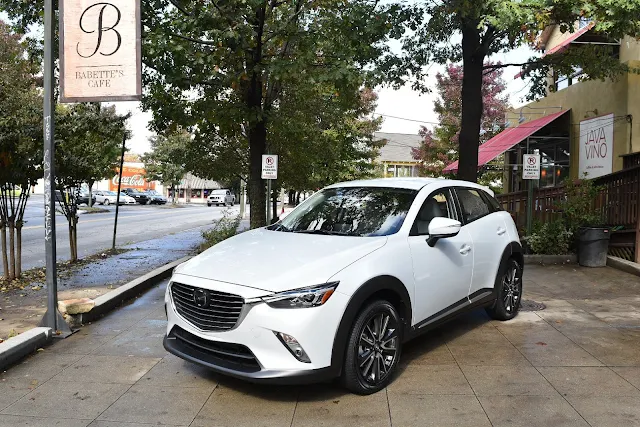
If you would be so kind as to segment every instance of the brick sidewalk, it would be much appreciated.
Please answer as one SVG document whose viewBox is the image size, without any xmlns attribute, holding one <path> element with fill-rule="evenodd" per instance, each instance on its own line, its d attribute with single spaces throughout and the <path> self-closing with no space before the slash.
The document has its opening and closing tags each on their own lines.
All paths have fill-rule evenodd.
<svg viewBox="0 0 640 427">
<path fill-rule="evenodd" d="M 591 270 L 574 267 L 528 267 L 525 271 L 525 299 L 546 303 L 547 309 L 537 312 L 521 312 L 517 318 L 507 323 L 490 321 L 482 311 L 474 312 L 406 345 L 400 374 L 387 389 L 368 397 L 349 395 L 336 385 L 320 385 L 301 387 L 261 387 L 221 377 L 167 354 L 161 345 L 166 325 L 162 298 L 166 283 L 155 287 L 141 298 L 65 340 L 60 341 L 0 375 L 0 426 L 44 426 L 141 427 L 150 425 L 199 426 L 432 426 L 640 426 L 640 279 L 608 268 Z"/>
</svg>

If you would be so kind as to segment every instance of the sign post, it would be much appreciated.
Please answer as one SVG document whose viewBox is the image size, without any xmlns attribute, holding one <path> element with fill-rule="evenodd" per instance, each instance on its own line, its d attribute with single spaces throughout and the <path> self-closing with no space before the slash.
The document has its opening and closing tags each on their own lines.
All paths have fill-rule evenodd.
<svg viewBox="0 0 640 427">
<path fill-rule="evenodd" d="M 527 217 L 526 218 L 527 233 L 530 234 L 532 230 L 533 204 L 533 180 L 539 180 L 540 176 L 540 154 L 523 154 L 523 179 L 528 181 Z M 527 152 L 529 152 L 529 138 L 527 138 Z"/>
<path fill-rule="evenodd" d="M 261 178 L 267 180 L 266 214 L 267 225 L 270 225 L 271 221 L 271 211 L 270 207 L 271 191 L 271 180 L 277 179 L 278 171 L 278 156 L 276 155 L 267 154 L 262 156 L 262 167 Z"/>
<path fill-rule="evenodd" d="M 60 102 L 104 102 L 141 100 L 141 37 L 140 0 L 112 0 L 108 2 L 101 0 L 59 0 L 60 58 Z M 58 310 L 56 262 L 55 191 L 55 145 L 54 66 L 53 43 L 55 30 L 53 0 L 44 0 L 43 124 L 44 142 L 45 231 L 45 244 L 46 282 L 48 293 L 47 310 L 40 325 L 52 328 L 55 332 L 54 336 L 63 337 L 73 333 Z"/>
</svg>

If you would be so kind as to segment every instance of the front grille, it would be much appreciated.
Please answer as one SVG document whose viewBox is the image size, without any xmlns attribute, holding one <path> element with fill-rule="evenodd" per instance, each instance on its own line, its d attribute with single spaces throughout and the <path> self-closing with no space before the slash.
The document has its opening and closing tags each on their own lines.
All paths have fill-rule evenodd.
<svg viewBox="0 0 640 427">
<path fill-rule="evenodd" d="M 186 320 L 198 328 L 204 331 L 224 331 L 232 329 L 237 323 L 244 305 L 244 301 L 242 297 L 235 295 L 186 285 L 179 283 L 173 283 L 171 286 L 171 295 L 177 312 Z M 200 305 L 196 302 L 197 297 L 200 297 L 199 301 Z"/>
<path fill-rule="evenodd" d="M 228 369 L 245 372 L 256 372 L 261 369 L 257 360 L 253 354 L 246 346 L 238 344 L 206 340 L 192 334 L 177 326 L 171 330 L 168 339 L 176 339 L 180 346 L 180 350 L 184 353 L 194 358 L 211 365 L 224 367 Z"/>
</svg>

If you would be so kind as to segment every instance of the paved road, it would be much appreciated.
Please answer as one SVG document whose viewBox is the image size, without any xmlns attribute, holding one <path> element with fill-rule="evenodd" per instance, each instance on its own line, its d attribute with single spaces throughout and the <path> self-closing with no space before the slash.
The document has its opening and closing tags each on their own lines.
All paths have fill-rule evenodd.
<svg viewBox="0 0 640 427">
<path fill-rule="evenodd" d="M 296 426 L 537 427 L 640 426 L 640 279 L 609 268 L 551 267 L 527 266 L 525 273 L 525 297 L 548 305 L 543 311 L 521 313 L 510 322 L 491 322 L 482 311 L 473 312 L 412 342 L 404 348 L 399 375 L 387 389 L 366 398 L 348 394 L 336 384 L 297 387 L 262 387 L 224 378 L 166 353 L 161 344 L 167 326 L 162 302 L 165 284 L 159 285 L 129 305 L 86 327 L 71 337 L 56 343 L 0 375 L 0 427 L 26 426 L 91 427 L 137 427 L 160 425 L 203 427 Z"/>
<path fill-rule="evenodd" d="M 221 217 L 225 208 L 190 205 L 184 208 L 171 209 L 166 207 L 154 206 L 127 205 L 121 206 L 119 211 L 117 245 L 141 242 L 208 224 Z M 22 238 L 23 254 L 23 270 L 44 266 L 44 218 L 43 196 L 35 195 L 30 198 L 25 215 L 25 225 Z M 78 227 L 78 256 L 82 257 L 94 254 L 111 247 L 115 210 L 115 206 L 109 206 L 110 213 L 86 214 L 80 215 Z M 57 240 L 57 261 L 67 261 L 70 257 L 67 222 L 64 216 L 56 214 Z M 2 273 L 2 266 L 0 262 L 0 273 Z M 238 205 L 233 209 L 238 212 Z"/>
</svg>

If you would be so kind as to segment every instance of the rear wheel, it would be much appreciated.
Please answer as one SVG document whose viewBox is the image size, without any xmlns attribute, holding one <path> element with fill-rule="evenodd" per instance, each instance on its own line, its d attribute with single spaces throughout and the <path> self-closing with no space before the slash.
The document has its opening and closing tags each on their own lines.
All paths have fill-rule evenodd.
<svg viewBox="0 0 640 427">
<path fill-rule="evenodd" d="M 103 205 L 108 205 L 106 206 L 110 205 L 110 203 L 109 199 L 105 199 L 103 202 Z"/>
<path fill-rule="evenodd" d="M 507 262 L 500 270 L 496 279 L 495 287 L 496 291 L 496 299 L 492 306 L 487 308 L 486 310 L 490 317 L 497 320 L 509 320 L 514 318 L 517 314 L 520 307 L 522 295 L 522 268 L 518 262 L 511 258 Z"/>
<path fill-rule="evenodd" d="M 351 392 L 364 395 L 375 393 L 388 385 L 396 371 L 401 352 L 401 344 L 402 324 L 399 314 L 393 305 L 384 300 L 376 300 L 367 305 L 358 315 L 348 339 L 346 355 L 342 377 L 343 385 Z"/>
</svg>

